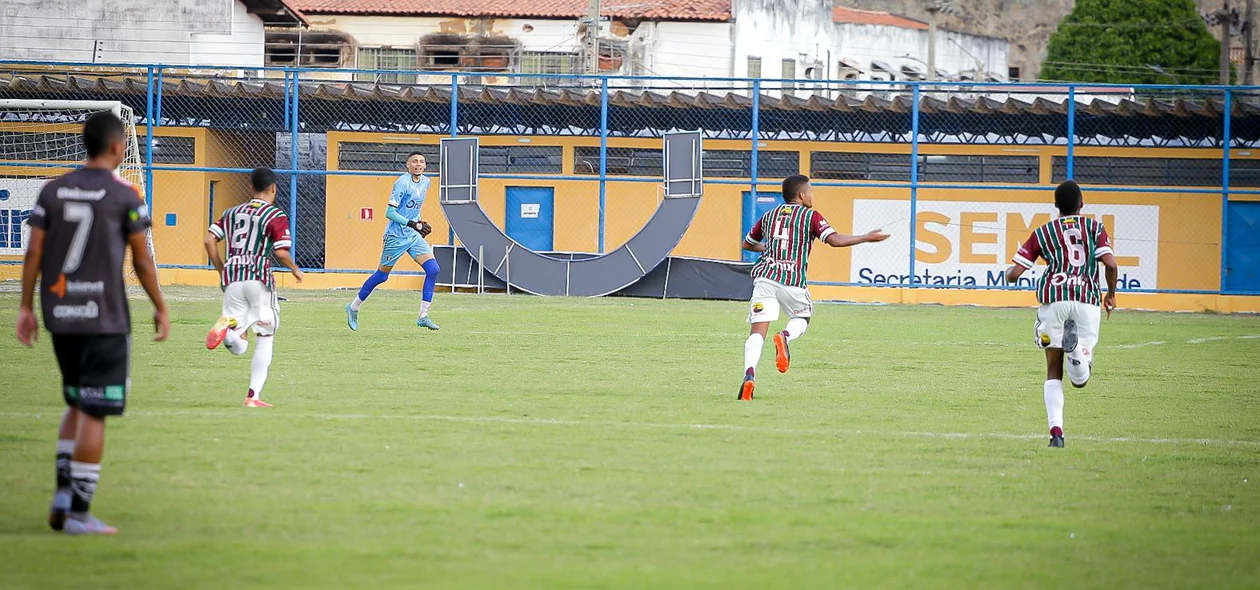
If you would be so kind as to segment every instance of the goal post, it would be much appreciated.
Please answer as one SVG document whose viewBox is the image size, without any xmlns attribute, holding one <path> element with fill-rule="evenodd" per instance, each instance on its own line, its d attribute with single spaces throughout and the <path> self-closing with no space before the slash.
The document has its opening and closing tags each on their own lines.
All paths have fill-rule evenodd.
<svg viewBox="0 0 1260 590">
<path fill-rule="evenodd" d="M 81 137 L 83 124 L 90 115 L 103 111 L 111 112 L 123 122 L 126 135 L 126 150 L 124 160 L 117 171 L 120 176 L 135 185 L 147 203 L 151 203 L 150 195 L 136 129 L 136 120 L 131 108 L 118 101 L 60 100 L 51 99 L 0 99 L 0 198 L 0 257 L 9 258 L 24 255 L 29 237 L 29 228 L 26 221 L 44 184 L 53 178 L 72 170 L 87 158 Z M 156 257 L 151 230 L 145 236 L 150 255 Z M 137 283 L 131 265 L 127 264 L 128 282 Z"/>
</svg>

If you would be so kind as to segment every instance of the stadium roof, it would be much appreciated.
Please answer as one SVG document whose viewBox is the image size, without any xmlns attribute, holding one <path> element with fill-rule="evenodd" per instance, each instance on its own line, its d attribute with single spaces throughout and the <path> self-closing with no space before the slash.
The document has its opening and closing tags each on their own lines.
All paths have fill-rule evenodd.
<svg viewBox="0 0 1260 590">
<path fill-rule="evenodd" d="M 906 17 L 885 12 L 857 9 L 834 4 L 832 12 L 832 19 L 834 23 L 859 24 L 889 26 L 910 29 L 927 30 L 929 27 L 927 23 Z"/>
<path fill-rule="evenodd" d="M 367 15 L 422 16 L 570 18 L 584 17 L 588 12 L 588 0 L 517 0 L 510 2 L 502 0 L 288 0 L 292 5 L 309 14 L 344 14 Z M 604 8 L 600 14 L 617 18 L 681 21 L 728 21 L 731 15 L 731 0 L 626 0 Z"/>
<path fill-rule="evenodd" d="M 300 83 L 299 105 L 303 130 L 317 132 L 331 129 L 439 133 L 449 132 L 450 84 L 414 85 L 312 81 Z M 1063 143 L 1066 132 L 1067 102 L 1015 94 L 1019 88 L 996 89 L 1006 100 L 958 93 L 925 92 L 920 105 L 920 129 L 927 142 L 1009 144 Z M 908 142 L 913 101 L 906 93 L 888 98 L 814 95 L 807 97 L 761 95 L 760 128 L 762 138 L 832 141 Z M 1221 99 L 1110 99 L 1076 103 L 1077 142 L 1096 145 L 1220 145 L 1222 103 Z M 460 133 L 580 135 L 598 134 L 600 94 L 586 87 L 547 88 L 461 85 L 459 119 Z M 191 77 L 165 74 L 162 86 L 162 124 L 250 130 L 282 130 L 286 89 L 284 80 Z M 652 136 L 673 128 L 702 128 L 709 137 L 748 137 L 752 99 L 745 90 L 624 90 L 610 93 L 610 133 L 617 136 Z M 146 78 L 132 74 L 86 76 L 10 72 L 0 74 L 0 98 L 121 100 L 139 115 L 145 112 Z M 1236 145 L 1260 142 L 1260 103 L 1240 98 L 1233 101 L 1232 129 Z"/>
</svg>

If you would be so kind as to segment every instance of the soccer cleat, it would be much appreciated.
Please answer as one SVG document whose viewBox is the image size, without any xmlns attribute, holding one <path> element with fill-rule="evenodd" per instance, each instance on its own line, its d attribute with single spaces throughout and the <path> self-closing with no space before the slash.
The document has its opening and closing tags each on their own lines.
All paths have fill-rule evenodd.
<svg viewBox="0 0 1260 590">
<path fill-rule="evenodd" d="M 1064 322 L 1063 330 L 1062 347 L 1064 354 L 1072 353 L 1077 348 L 1078 342 L 1077 328 L 1076 321 L 1072 319 L 1069 319 Z"/>
<path fill-rule="evenodd" d="M 65 521 L 63 533 L 69 535 L 113 535 L 118 533 L 117 529 L 106 524 L 95 517 L 89 514 L 85 520 L 79 520 L 75 518 L 70 518 Z"/>
<path fill-rule="evenodd" d="M 746 375 L 743 383 L 740 388 L 738 396 L 738 401 L 753 401 L 753 394 L 755 386 L 755 381 L 753 375 L 749 374 Z"/>
<path fill-rule="evenodd" d="M 224 340 L 229 329 L 234 329 L 237 325 L 235 320 L 225 316 L 219 318 L 206 337 L 206 348 L 212 350 L 217 348 Z"/>
<path fill-rule="evenodd" d="M 49 524 L 52 529 L 56 531 L 62 531 L 64 527 L 71 505 L 71 492 L 67 489 L 60 489 L 55 493 L 53 502 L 50 508 L 49 517 Z"/>
<path fill-rule="evenodd" d="M 1058 448 L 1064 448 L 1064 437 L 1060 435 L 1057 436 L 1052 436 L 1050 440 L 1049 447 Z"/>
<path fill-rule="evenodd" d="M 244 407 L 261 408 L 269 408 L 274 406 L 261 400 L 257 398 L 247 398 L 244 403 Z"/>
<path fill-rule="evenodd" d="M 358 311 L 352 309 L 351 304 L 347 304 L 345 308 L 347 316 L 347 323 L 349 328 L 353 331 L 357 331 L 358 325 Z"/>
<path fill-rule="evenodd" d="M 776 366 L 780 373 L 787 373 L 790 363 L 790 355 L 786 331 L 782 331 L 774 335 L 773 340 L 776 351 Z"/>
<path fill-rule="evenodd" d="M 416 326 L 428 328 L 430 330 L 439 330 L 440 328 L 437 324 L 432 321 L 428 316 L 424 316 L 417 319 Z"/>
</svg>

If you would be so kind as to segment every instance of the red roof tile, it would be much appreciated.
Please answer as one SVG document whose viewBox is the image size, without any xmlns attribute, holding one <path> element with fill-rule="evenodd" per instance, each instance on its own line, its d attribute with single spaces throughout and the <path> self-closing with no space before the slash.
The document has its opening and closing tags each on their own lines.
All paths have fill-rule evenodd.
<svg viewBox="0 0 1260 590">
<path fill-rule="evenodd" d="M 491 17 L 575 18 L 587 14 L 588 0 L 320 0 L 288 0 L 289 4 L 308 14 L 332 14 Z M 731 0 L 607 0 L 612 6 L 604 9 L 602 15 L 611 17 L 679 21 L 729 21 L 731 14 Z"/>
<path fill-rule="evenodd" d="M 834 23 L 844 23 L 889 26 L 911 29 L 925 30 L 929 28 L 927 23 L 891 13 L 850 8 L 834 4 L 832 14 Z"/>
</svg>

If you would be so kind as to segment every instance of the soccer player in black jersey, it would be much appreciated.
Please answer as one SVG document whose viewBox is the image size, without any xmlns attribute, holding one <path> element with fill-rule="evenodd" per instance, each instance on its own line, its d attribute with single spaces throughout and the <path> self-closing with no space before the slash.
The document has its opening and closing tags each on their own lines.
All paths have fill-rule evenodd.
<svg viewBox="0 0 1260 590">
<path fill-rule="evenodd" d="M 146 232 L 151 223 L 145 202 L 134 186 L 117 175 L 116 169 L 124 161 L 126 136 L 122 122 L 110 112 L 99 112 L 86 119 L 82 139 L 88 158 L 83 167 L 49 182 L 41 192 L 29 218 L 30 236 L 23 269 L 21 299 L 16 335 L 21 344 L 33 346 L 39 325 L 33 308 L 36 281 L 39 277 L 41 310 L 61 372 L 63 396 L 68 407 L 61 421 L 57 446 L 57 486 L 49 517 L 51 528 L 69 534 L 114 534 L 118 532 L 88 512 L 100 475 L 106 417 L 123 414 L 129 385 L 131 323 L 122 267 L 126 248 L 130 247 L 135 272 L 155 308 L 156 341 L 166 340 L 170 327 L 167 309 L 158 285 L 154 262 L 147 247 Z"/>
</svg>

